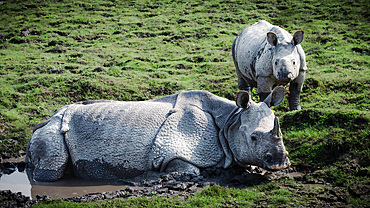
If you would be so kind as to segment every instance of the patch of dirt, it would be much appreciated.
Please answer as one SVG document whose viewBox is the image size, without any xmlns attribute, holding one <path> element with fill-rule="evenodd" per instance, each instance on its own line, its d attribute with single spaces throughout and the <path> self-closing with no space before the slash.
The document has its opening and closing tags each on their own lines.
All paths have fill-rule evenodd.
<svg viewBox="0 0 370 208">
<path fill-rule="evenodd" d="M 10 41 L 8 42 L 15 44 L 17 44 L 30 43 L 29 39 L 23 38 L 13 37 L 15 38 L 10 39 Z"/>
</svg>

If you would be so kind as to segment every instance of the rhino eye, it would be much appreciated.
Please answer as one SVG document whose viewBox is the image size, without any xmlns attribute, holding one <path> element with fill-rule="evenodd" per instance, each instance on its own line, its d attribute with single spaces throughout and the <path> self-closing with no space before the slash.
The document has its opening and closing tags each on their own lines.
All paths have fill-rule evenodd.
<svg viewBox="0 0 370 208">
<path fill-rule="evenodd" d="M 297 64 L 295 63 L 297 62 L 293 61 L 293 65 Z"/>
<path fill-rule="evenodd" d="M 252 135 L 251 138 L 254 142 L 255 141 L 257 140 L 257 137 L 254 135 Z"/>
<path fill-rule="evenodd" d="M 275 65 L 279 64 L 277 63 L 279 62 L 275 61 Z"/>
</svg>

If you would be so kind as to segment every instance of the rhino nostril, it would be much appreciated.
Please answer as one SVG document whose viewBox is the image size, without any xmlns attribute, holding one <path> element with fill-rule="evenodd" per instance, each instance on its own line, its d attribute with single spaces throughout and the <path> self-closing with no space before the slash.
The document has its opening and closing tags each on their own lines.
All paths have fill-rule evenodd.
<svg viewBox="0 0 370 208">
<path fill-rule="evenodd" d="M 269 163 L 272 162 L 272 154 L 271 153 L 267 153 L 265 157 L 265 161 Z"/>
</svg>

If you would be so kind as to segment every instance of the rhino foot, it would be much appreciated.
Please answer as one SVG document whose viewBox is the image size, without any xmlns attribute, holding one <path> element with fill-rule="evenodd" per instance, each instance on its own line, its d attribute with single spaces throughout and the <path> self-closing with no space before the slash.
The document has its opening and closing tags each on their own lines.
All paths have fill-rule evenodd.
<svg viewBox="0 0 370 208">
<path fill-rule="evenodd" d="M 187 162 L 180 159 L 174 159 L 176 160 L 172 160 L 167 166 L 165 170 L 167 172 L 178 172 L 187 173 L 191 174 L 200 175 L 200 172 L 199 168 Z"/>
<path fill-rule="evenodd" d="M 294 99 L 290 97 L 288 97 L 288 99 L 289 107 L 290 111 L 297 110 L 301 110 L 301 107 L 299 97 L 295 99 Z"/>
<path fill-rule="evenodd" d="M 300 106 L 296 106 L 290 107 L 290 111 L 299 110 L 301 110 L 301 106 L 299 105 Z"/>
</svg>

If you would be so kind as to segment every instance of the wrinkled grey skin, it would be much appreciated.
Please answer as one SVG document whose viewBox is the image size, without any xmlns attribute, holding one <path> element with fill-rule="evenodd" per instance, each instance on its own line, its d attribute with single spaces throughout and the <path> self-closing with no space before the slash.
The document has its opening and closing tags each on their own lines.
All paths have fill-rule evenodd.
<svg viewBox="0 0 370 208">
<path fill-rule="evenodd" d="M 80 177 L 87 179 L 114 179 L 135 177 L 149 170 L 174 171 L 199 174 L 199 168 L 203 168 L 217 166 L 227 168 L 236 163 L 244 167 L 254 165 L 273 170 L 279 170 L 289 166 L 288 154 L 284 146 L 278 120 L 274 115 L 270 107 L 278 104 L 284 99 L 284 88 L 278 87 L 263 102 L 257 103 L 251 101 L 249 93 L 245 91 L 239 92 L 236 103 L 204 91 L 182 91 L 176 94 L 149 101 L 132 102 L 110 101 L 85 101 L 62 107 L 57 111 L 46 121 L 36 126 L 27 147 L 26 163 L 35 181 L 54 181 L 62 178 L 68 162 L 72 164 L 75 174 Z"/>
<path fill-rule="evenodd" d="M 234 41 L 232 47 L 232 53 L 237 72 L 239 89 L 251 91 L 252 87 L 257 87 L 259 96 L 261 102 L 265 99 L 275 86 L 290 84 L 289 90 L 290 92 L 288 99 L 290 110 L 300 110 L 300 96 L 307 68 L 306 63 L 305 54 L 300 44 L 303 39 L 303 31 L 297 31 L 292 37 L 288 32 L 281 28 L 273 25 L 263 20 L 262 20 L 243 30 Z"/>
</svg>

